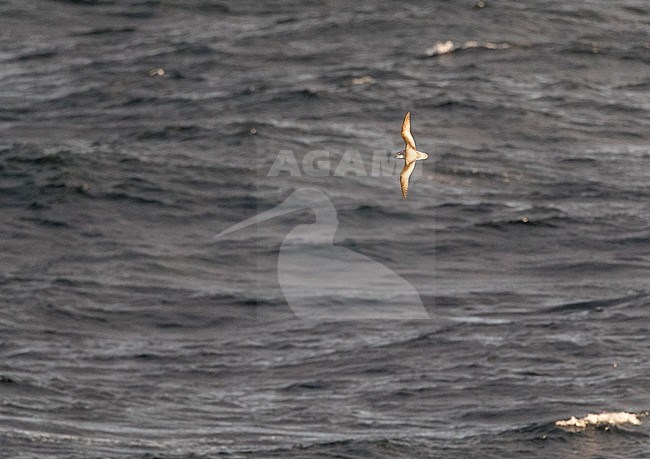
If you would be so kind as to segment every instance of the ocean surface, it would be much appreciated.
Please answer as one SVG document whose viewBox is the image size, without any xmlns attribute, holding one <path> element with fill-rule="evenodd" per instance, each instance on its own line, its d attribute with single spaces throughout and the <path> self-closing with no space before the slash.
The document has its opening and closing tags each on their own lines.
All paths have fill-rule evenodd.
<svg viewBox="0 0 650 459">
<path fill-rule="evenodd" d="M 38 1 L 2 0 L 0 10 L 0 458 L 495 458 L 514 457 L 649 458 L 650 454 L 650 319 L 650 5 L 646 0 L 534 1 L 384 1 L 114 0 Z M 431 156 L 417 165 L 406 202 L 401 198 L 395 152 L 403 148 L 399 127 L 408 110 L 417 147 Z M 555 427 L 556 420 L 606 411 L 640 413 L 643 423 L 571 432 Z"/>
</svg>

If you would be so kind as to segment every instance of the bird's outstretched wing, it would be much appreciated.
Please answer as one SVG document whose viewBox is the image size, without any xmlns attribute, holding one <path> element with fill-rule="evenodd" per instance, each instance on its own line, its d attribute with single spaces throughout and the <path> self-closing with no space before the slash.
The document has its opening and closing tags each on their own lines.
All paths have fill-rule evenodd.
<svg viewBox="0 0 650 459">
<path fill-rule="evenodd" d="M 401 135 L 407 146 L 416 149 L 415 142 L 411 132 L 410 116 L 410 112 L 407 112 L 403 121 Z"/>
<path fill-rule="evenodd" d="M 414 170 L 416 164 L 416 160 L 404 165 L 404 167 L 400 175 L 400 181 L 403 199 L 406 199 L 408 193 L 409 183 L 410 177 Z"/>
</svg>

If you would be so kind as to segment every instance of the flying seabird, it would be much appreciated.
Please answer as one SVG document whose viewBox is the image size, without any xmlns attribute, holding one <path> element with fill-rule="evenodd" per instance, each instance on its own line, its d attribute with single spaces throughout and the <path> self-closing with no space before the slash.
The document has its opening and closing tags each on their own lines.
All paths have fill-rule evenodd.
<svg viewBox="0 0 650 459">
<path fill-rule="evenodd" d="M 402 125 L 401 135 L 405 143 L 405 149 L 398 152 L 395 157 L 399 159 L 404 159 L 405 165 L 400 174 L 400 181 L 403 199 L 407 198 L 410 177 L 414 170 L 417 160 L 424 160 L 428 158 L 428 154 L 417 150 L 414 139 L 411 133 L 410 120 L 410 112 L 407 112 Z"/>
</svg>

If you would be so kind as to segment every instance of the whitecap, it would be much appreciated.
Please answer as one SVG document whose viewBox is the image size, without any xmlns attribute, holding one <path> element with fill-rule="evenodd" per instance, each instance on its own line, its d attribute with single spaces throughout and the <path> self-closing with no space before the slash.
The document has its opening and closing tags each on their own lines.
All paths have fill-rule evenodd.
<svg viewBox="0 0 650 459">
<path fill-rule="evenodd" d="M 637 414 L 625 412 L 603 412 L 598 414 L 589 414 L 581 418 L 577 418 L 573 415 L 570 419 L 564 420 L 559 420 L 555 422 L 556 426 L 570 430 L 583 430 L 589 426 L 598 427 L 604 427 L 609 428 L 610 426 L 626 424 L 638 425 L 642 424 Z"/>
</svg>

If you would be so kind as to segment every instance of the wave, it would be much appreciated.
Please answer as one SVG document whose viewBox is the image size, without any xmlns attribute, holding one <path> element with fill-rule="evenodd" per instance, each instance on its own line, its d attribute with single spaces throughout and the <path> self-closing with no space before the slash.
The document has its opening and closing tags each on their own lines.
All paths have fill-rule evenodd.
<svg viewBox="0 0 650 459">
<path fill-rule="evenodd" d="M 586 311 L 591 311 L 595 310 L 600 311 L 604 309 L 619 306 L 634 306 L 638 303 L 643 303 L 644 300 L 648 298 L 648 293 L 642 292 L 637 294 L 607 299 L 603 299 L 583 301 L 564 304 L 552 307 L 547 310 L 550 312 L 563 312 Z"/>
<path fill-rule="evenodd" d="M 461 44 L 457 45 L 451 40 L 446 41 L 439 41 L 425 51 L 425 57 L 431 57 L 440 56 L 457 52 L 476 49 L 493 50 L 504 50 L 517 46 L 506 42 L 499 43 L 487 42 L 467 41 Z"/>
<path fill-rule="evenodd" d="M 559 420 L 555 422 L 555 426 L 571 431 L 582 431 L 589 427 L 601 428 L 608 429 L 613 426 L 627 425 L 627 424 L 636 426 L 641 425 L 641 418 L 645 417 L 647 413 L 642 415 L 633 413 L 623 412 L 604 412 L 596 414 L 589 414 L 580 418 L 573 417 L 563 420 Z"/>
</svg>

